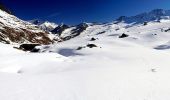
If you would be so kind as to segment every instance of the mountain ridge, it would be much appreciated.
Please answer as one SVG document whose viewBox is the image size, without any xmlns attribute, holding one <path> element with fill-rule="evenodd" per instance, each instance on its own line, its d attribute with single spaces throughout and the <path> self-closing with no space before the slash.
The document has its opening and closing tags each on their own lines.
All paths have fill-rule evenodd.
<svg viewBox="0 0 170 100">
<path fill-rule="evenodd" d="M 146 20 L 146 22 L 153 21 L 159 21 L 161 19 L 170 19 L 170 10 L 158 9 L 153 9 L 152 11 L 141 13 L 134 16 L 128 16 L 130 17 L 125 16 L 121 16 L 117 19 L 115 21 L 119 22 L 132 23 L 136 23 L 136 24 L 145 22 Z"/>
</svg>

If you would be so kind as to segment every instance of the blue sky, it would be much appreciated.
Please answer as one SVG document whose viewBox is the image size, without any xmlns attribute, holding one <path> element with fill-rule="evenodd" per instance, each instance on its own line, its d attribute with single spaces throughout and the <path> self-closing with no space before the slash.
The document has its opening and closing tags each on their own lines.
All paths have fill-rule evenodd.
<svg viewBox="0 0 170 100">
<path fill-rule="evenodd" d="M 143 12 L 158 8 L 166 9 L 170 9 L 170 0 L 0 0 L 1 1 L 9 7 L 13 11 L 16 16 L 24 20 L 39 19 L 52 21 L 57 23 L 76 24 L 83 22 L 109 22 L 122 15 L 129 16 L 137 14 Z"/>
</svg>

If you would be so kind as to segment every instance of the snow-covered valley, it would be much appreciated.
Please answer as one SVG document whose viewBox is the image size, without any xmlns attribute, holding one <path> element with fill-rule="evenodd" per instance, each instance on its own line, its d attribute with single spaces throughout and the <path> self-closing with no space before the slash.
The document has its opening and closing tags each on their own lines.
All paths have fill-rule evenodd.
<svg viewBox="0 0 170 100">
<path fill-rule="evenodd" d="M 88 27 L 77 36 L 73 31 L 76 27 L 72 27 L 65 29 L 59 37 L 63 38 L 74 35 L 74 37 L 66 41 L 58 42 L 48 45 L 44 45 L 36 47 L 40 51 L 37 53 L 32 53 L 12 48 L 16 45 L 10 44 L 6 44 L 0 43 L 0 94 L 0 99 L 5 100 L 169 100 L 170 86 L 170 72 L 169 62 L 170 56 L 170 19 L 162 19 L 158 21 L 151 21 L 146 24 L 141 23 L 137 24 L 131 24 L 122 22 L 118 23 L 94 24 L 86 23 Z"/>
</svg>

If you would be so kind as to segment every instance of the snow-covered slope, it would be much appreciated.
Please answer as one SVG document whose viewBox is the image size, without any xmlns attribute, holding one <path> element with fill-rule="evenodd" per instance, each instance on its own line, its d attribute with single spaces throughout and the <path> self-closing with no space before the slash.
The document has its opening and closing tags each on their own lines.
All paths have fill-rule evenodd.
<svg viewBox="0 0 170 100">
<path fill-rule="evenodd" d="M 71 27 L 72 26 L 67 27 L 63 25 L 59 27 L 55 31 L 59 38 L 67 41 L 36 47 L 40 49 L 40 53 L 32 53 L 20 51 L 12 48 L 12 45 L 0 44 L 0 65 L 0 98 L 4 100 L 169 100 L 170 98 L 170 80 L 169 82 L 170 72 L 169 62 L 170 56 L 170 20 L 164 18 L 157 21 L 151 21 L 146 23 L 130 24 L 125 22 L 100 24 L 86 23 Z"/>
<path fill-rule="evenodd" d="M 52 43 L 52 41 L 49 37 L 49 33 L 46 33 L 48 32 L 43 31 L 37 27 L 37 26 L 25 21 L 23 21 L 14 16 L 7 13 L 1 10 L 0 11 L 0 40 L 1 42 L 10 43 L 34 43 L 47 44 Z"/>
<path fill-rule="evenodd" d="M 49 100 L 120 100 L 166 100 L 170 99 L 169 93 L 170 83 L 169 79 L 170 75 L 169 60 L 170 58 L 169 49 L 161 51 L 153 48 L 153 46 L 168 42 L 169 32 L 161 32 L 160 27 L 164 29 L 168 27 L 170 23 L 166 20 L 161 23 L 148 23 L 148 26 L 138 25 L 127 28 L 125 24 L 110 24 L 90 26 L 80 35 L 70 40 L 46 46 L 40 47 L 43 53 L 28 53 L 12 49 L 12 47 L 8 45 L 0 44 L 3 49 L 0 49 L 0 61 L 1 59 L 0 68 L 0 98 L 4 100 Z M 118 37 L 124 32 L 130 36 L 122 39 Z M 98 47 L 90 48 L 85 46 L 88 44 L 94 44 Z M 151 35 L 154 33 L 159 35 Z M 93 36 L 96 40 L 92 39 Z M 80 49 L 77 47 L 83 47 Z"/>
</svg>

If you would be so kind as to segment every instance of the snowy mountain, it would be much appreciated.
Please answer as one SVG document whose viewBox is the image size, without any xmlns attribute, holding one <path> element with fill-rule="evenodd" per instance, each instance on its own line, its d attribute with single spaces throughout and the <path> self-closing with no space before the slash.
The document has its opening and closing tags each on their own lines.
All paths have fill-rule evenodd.
<svg viewBox="0 0 170 100">
<path fill-rule="evenodd" d="M 124 16 L 122 16 L 115 21 L 119 22 L 132 23 L 140 23 L 152 21 L 159 21 L 161 19 L 170 19 L 170 10 L 156 9 L 154 10 L 150 11 L 152 12 L 147 12 L 140 14 L 139 14 L 135 16 L 128 17 Z"/>
<path fill-rule="evenodd" d="M 45 22 L 40 25 L 39 25 L 42 30 L 49 31 L 50 32 L 55 29 L 58 25 L 54 23 L 46 21 Z"/>
<path fill-rule="evenodd" d="M 34 20 L 30 20 L 29 22 L 40 27 L 40 29 L 44 30 L 45 31 L 50 32 L 55 29 L 58 25 L 55 23 L 47 21 L 44 21 L 36 19 Z"/>
</svg>

